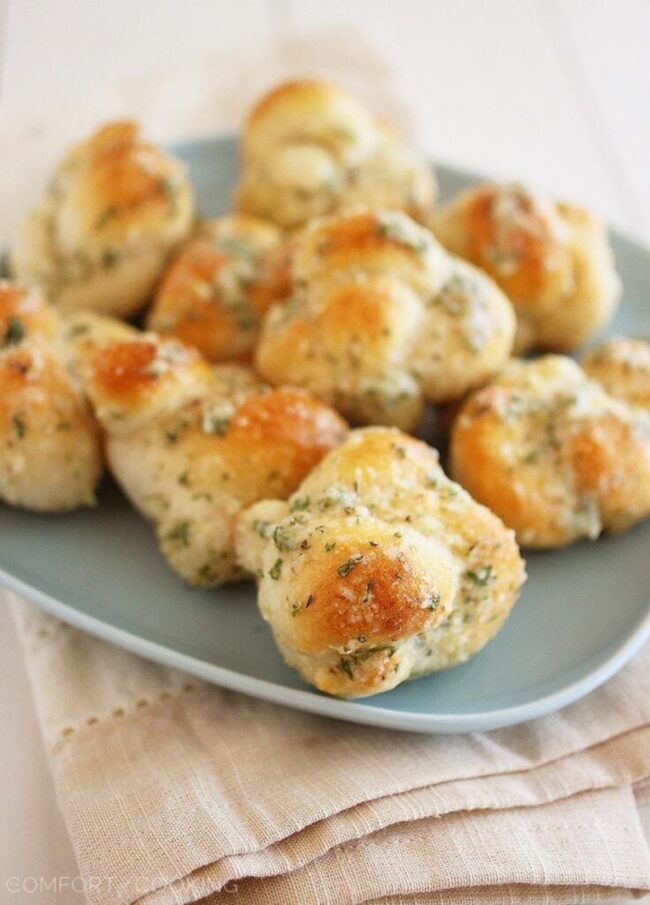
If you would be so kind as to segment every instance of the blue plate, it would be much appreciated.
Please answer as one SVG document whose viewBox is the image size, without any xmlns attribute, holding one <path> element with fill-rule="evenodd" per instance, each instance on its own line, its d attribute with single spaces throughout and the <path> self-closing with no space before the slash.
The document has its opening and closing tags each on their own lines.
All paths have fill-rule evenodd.
<svg viewBox="0 0 650 905">
<path fill-rule="evenodd" d="M 512 615 L 499 635 L 468 664 L 405 684 L 388 693 L 358 702 L 339 701 L 314 692 L 281 660 L 268 628 L 257 613 L 254 588 L 249 584 L 212 591 L 187 590 L 159 555 L 152 530 L 131 508 L 114 485 L 107 480 L 96 509 L 62 516 L 34 515 L 0 505 L 0 577 L 7 586 L 62 619 L 143 656 L 179 668 L 219 685 L 282 704 L 355 722 L 425 732 L 459 732 L 490 729 L 538 717 L 580 698 L 615 673 L 650 636 L 650 521 L 623 536 L 578 544 L 565 551 L 528 556 L 529 579 Z M 203 214 L 214 215 L 226 212 L 237 173 L 236 147 L 232 137 L 185 143 L 175 149 L 189 164 Z M 616 233 L 612 240 L 625 287 L 625 300 L 611 333 L 650 333 L 650 306 L 646 300 L 650 279 L 650 251 Z M 477 178 L 448 167 L 438 167 L 443 195 L 447 197 Z"/>
</svg>

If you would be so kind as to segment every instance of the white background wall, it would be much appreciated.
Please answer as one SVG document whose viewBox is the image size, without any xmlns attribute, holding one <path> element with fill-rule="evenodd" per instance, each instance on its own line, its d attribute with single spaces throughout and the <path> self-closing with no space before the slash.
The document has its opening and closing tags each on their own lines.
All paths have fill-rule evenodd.
<svg viewBox="0 0 650 905">
<path fill-rule="evenodd" d="M 233 0 L 15 0 L 6 4 L 2 97 L 7 108 L 42 110 L 69 101 L 86 100 L 116 80 L 172 64 L 182 67 L 217 49 L 258 42 L 288 28 L 306 30 L 350 21 L 379 45 L 411 83 L 411 100 L 417 113 L 425 146 L 441 159 L 524 180 L 591 205 L 634 232 L 650 234 L 650 180 L 646 163 L 650 146 L 650 0 Z"/>
<path fill-rule="evenodd" d="M 627 230 L 650 239 L 650 0 L 109 0 L 16 0 L 0 2 L 0 28 L 4 33 L 1 94 L 4 116 L 37 114 L 65 103 L 87 102 L 119 80 L 163 67 L 192 65 L 203 55 L 242 44 L 253 45 L 288 29 L 308 30 L 349 22 L 378 45 L 403 75 L 419 123 L 423 143 L 436 157 L 485 172 L 523 180 L 594 208 Z M 10 619 L 0 612 L 0 777 L 3 785 L 0 813 L 0 878 L 10 875 L 74 876 L 77 869 L 56 807 Z M 37 896 L 38 905 L 72 905 L 83 898 L 69 893 Z M 9 905 L 35 905 L 35 896 L 11 895 Z"/>
</svg>

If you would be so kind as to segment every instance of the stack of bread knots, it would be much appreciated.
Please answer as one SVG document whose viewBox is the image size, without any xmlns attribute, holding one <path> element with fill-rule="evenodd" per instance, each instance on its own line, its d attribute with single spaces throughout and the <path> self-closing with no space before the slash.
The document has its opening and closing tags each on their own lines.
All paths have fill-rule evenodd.
<svg viewBox="0 0 650 905">
<path fill-rule="evenodd" d="M 39 206 L 26 217 L 9 255 L 14 283 L 0 283 L 0 498 L 12 505 L 56 512 L 92 504 L 105 462 L 131 504 L 154 525 L 162 555 L 185 583 L 206 588 L 255 576 L 258 604 L 284 658 L 309 683 L 329 694 L 355 698 L 389 690 L 406 680 L 464 662 L 493 638 L 513 609 L 526 575 L 519 547 L 555 548 L 608 531 L 620 533 L 650 514 L 650 342 L 620 336 L 587 352 L 582 367 L 565 355 L 593 338 L 614 316 L 622 291 L 605 229 L 595 217 L 576 206 L 546 200 L 517 185 L 479 184 L 436 206 L 437 182 L 433 168 L 382 121 L 338 87 L 306 78 L 278 86 L 257 102 L 242 127 L 240 173 L 231 212 L 211 220 L 197 215 L 189 173 L 180 159 L 147 141 L 133 122 L 112 122 L 72 149 L 58 166 Z M 430 405 L 444 408 L 450 443 L 447 459 L 407 432 L 420 431 Z"/>
</svg>

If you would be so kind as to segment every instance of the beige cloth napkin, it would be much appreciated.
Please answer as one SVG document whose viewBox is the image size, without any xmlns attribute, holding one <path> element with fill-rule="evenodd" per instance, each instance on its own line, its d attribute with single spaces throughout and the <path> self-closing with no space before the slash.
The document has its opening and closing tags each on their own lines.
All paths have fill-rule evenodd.
<svg viewBox="0 0 650 905">
<path fill-rule="evenodd" d="M 634 793 L 650 798 L 650 645 L 602 689 L 559 713 L 519 726 L 484 734 L 429 736 L 359 727 L 296 712 L 213 687 L 121 651 L 15 600 L 14 606 L 58 795 L 92 905 L 131 903 L 168 905 L 204 899 L 209 904 L 276 905 L 315 903 L 350 905 L 365 902 L 587 902 L 650 889 L 650 853 L 638 820 Z"/>
<path fill-rule="evenodd" d="M 637 801 L 650 799 L 650 646 L 601 690 L 558 714 L 521 726 L 487 734 L 435 737 L 370 729 L 298 713 L 215 688 L 111 647 L 15 599 L 13 603 L 58 795 L 91 905 L 179 905 L 195 901 L 244 905 L 355 905 L 367 902 L 395 905 L 594 902 L 650 890 L 650 854 L 638 820 Z M 161 74 L 117 87 L 111 96 L 93 97 L 92 106 L 37 123 L 5 109 L 0 134 L 0 166 L 15 176 L 2 184 L 4 203 L 0 207 L 0 238 L 5 242 L 60 149 L 106 115 L 139 115 L 159 138 L 232 127 L 252 97 L 279 78 L 307 73 L 336 79 L 408 130 L 409 118 L 388 66 L 355 34 L 334 32 L 303 39 L 288 36 L 269 47 L 208 61 L 181 75 Z"/>
</svg>

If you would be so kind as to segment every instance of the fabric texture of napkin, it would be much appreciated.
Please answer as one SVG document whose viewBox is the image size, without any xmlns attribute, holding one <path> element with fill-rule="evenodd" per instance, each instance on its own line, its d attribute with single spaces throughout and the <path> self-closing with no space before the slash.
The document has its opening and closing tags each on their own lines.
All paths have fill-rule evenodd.
<svg viewBox="0 0 650 905">
<path fill-rule="evenodd" d="M 523 725 L 483 734 L 430 736 L 361 727 L 296 712 L 213 687 L 110 646 L 15 599 L 14 606 L 59 799 L 92 905 L 131 903 L 166 905 L 198 901 L 244 905 L 386 902 L 592 902 L 626 890 L 634 895 L 650 888 L 650 854 L 639 823 L 635 796 L 650 798 L 650 646 L 598 691 L 559 713 Z"/>
<path fill-rule="evenodd" d="M 187 903 L 254 905 L 415 905 L 523 903 L 590 903 L 650 891 L 650 853 L 638 818 L 637 803 L 650 800 L 650 645 L 601 689 L 561 712 L 518 727 L 461 736 L 427 736 L 361 727 L 296 712 L 213 687 L 100 642 L 6 593 L 13 605 L 59 800 L 75 850 L 90 905 L 183 905 Z M 252 97 L 280 78 L 306 73 L 334 78 L 409 131 L 409 118 L 386 63 L 354 34 L 334 32 L 306 39 L 285 38 L 263 51 L 210 61 L 181 76 L 161 75 L 116 88 L 115 95 L 74 116 L 75 136 L 62 126 L 70 117 L 33 124 L 13 115 L 10 128 L 0 129 L 0 163 L 23 161 L 0 219 L 0 235 L 5 241 L 61 147 L 106 116 L 130 114 L 142 118 L 158 138 L 233 128 Z"/>
</svg>

